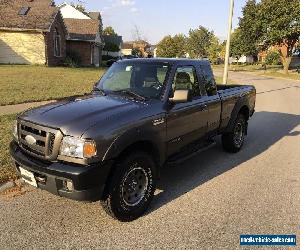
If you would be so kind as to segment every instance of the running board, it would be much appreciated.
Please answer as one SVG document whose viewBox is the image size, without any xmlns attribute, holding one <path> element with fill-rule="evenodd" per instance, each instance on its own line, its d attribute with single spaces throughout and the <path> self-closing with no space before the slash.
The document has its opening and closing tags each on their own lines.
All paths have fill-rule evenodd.
<svg viewBox="0 0 300 250">
<path fill-rule="evenodd" d="M 188 154 L 184 154 L 184 152 L 178 154 L 172 157 L 167 161 L 167 165 L 170 166 L 174 166 L 178 165 L 191 158 L 199 154 L 200 153 L 209 149 L 216 145 L 216 142 L 214 141 L 209 141 L 208 143 L 192 152 Z"/>
</svg>

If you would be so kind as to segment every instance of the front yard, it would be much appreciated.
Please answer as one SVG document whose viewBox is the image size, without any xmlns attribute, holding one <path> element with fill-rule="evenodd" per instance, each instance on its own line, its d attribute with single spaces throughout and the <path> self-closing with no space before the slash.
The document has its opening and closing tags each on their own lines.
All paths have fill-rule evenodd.
<svg viewBox="0 0 300 250">
<path fill-rule="evenodd" d="M 0 65 L 0 105 L 16 104 L 20 103 L 38 101 L 57 99 L 69 96 L 85 93 L 91 91 L 93 84 L 100 78 L 107 68 L 73 68 L 55 67 L 33 66 L 6 66 Z"/>
<path fill-rule="evenodd" d="M 16 115 L 6 115 L 4 116 L 0 116 L 0 184 L 5 181 L 16 178 L 16 175 L 10 159 L 9 150 L 9 144 L 12 138 L 12 134 L 11 129 L 13 120 L 15 119 Z"/>
</svg>

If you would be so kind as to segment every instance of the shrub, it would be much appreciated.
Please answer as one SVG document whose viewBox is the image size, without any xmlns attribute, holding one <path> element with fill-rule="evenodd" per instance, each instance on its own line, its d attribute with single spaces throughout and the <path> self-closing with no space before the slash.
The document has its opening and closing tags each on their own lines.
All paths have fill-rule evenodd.
<svg viewBox="0 0 300 250">
<path fill-rule="evenodd" d="M 281 61 L 279 52 L 277 51 L 270 51 L 267 55 L 265 60 L 265 64 L 268 65 L 281 65 Z"/>
<path fill-rule="evenodd" d="M 81 59 L 80 55 L 76 52 L 74 51 L 70 51 L 69 53 L 68 51 L 66 58 L 64 62 L 64 65 L 68 67 L 78 67 L 81 63 Z"/>
</svg>

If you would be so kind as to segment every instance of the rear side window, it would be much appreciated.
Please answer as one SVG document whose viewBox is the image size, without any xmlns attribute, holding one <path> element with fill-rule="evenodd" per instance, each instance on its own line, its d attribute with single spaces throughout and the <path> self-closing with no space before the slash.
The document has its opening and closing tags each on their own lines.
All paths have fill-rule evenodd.
<svg viewBox="0 0 300 250">
<path fill-rule="evenodd" d="M 208 96 L 212 96 L 217 94 L 217 90 L 215 81 L 213 73 L 210 66 L 208 65 L 201 65 L 202 79 L 201 83 L 204 85 Z"/>
<path fill-rule="evenodd" d="M 199 82 L 197 77 L 196 70 L 193 66 L 181 66 L 183 67 L 178 67 L 176 71 L 174 80 L 173 85 L 173 91 L 176 90 L 190 90 L 192 94 L 193 98 L 199 97 L 200 95 Z"/>
</svg>

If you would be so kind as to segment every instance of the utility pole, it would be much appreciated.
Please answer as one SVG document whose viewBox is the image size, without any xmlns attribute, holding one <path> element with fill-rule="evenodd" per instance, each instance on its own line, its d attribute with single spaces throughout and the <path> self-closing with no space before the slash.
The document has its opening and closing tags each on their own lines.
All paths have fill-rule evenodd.
<svg viewBox="0 0 300 250">
<path fill-rule="evenodd" d="M 232 23 L 234 7 L 234 0 L 230 0 L 230 10 L 228 24 L 228 33 L 226 47 L 225 64 L 224 68 L 223 83 L 225 85 L 227 84 L 228 76 L 229 63 L 230 51 L 231 36 L 232 30 Z"/>
</svg>

